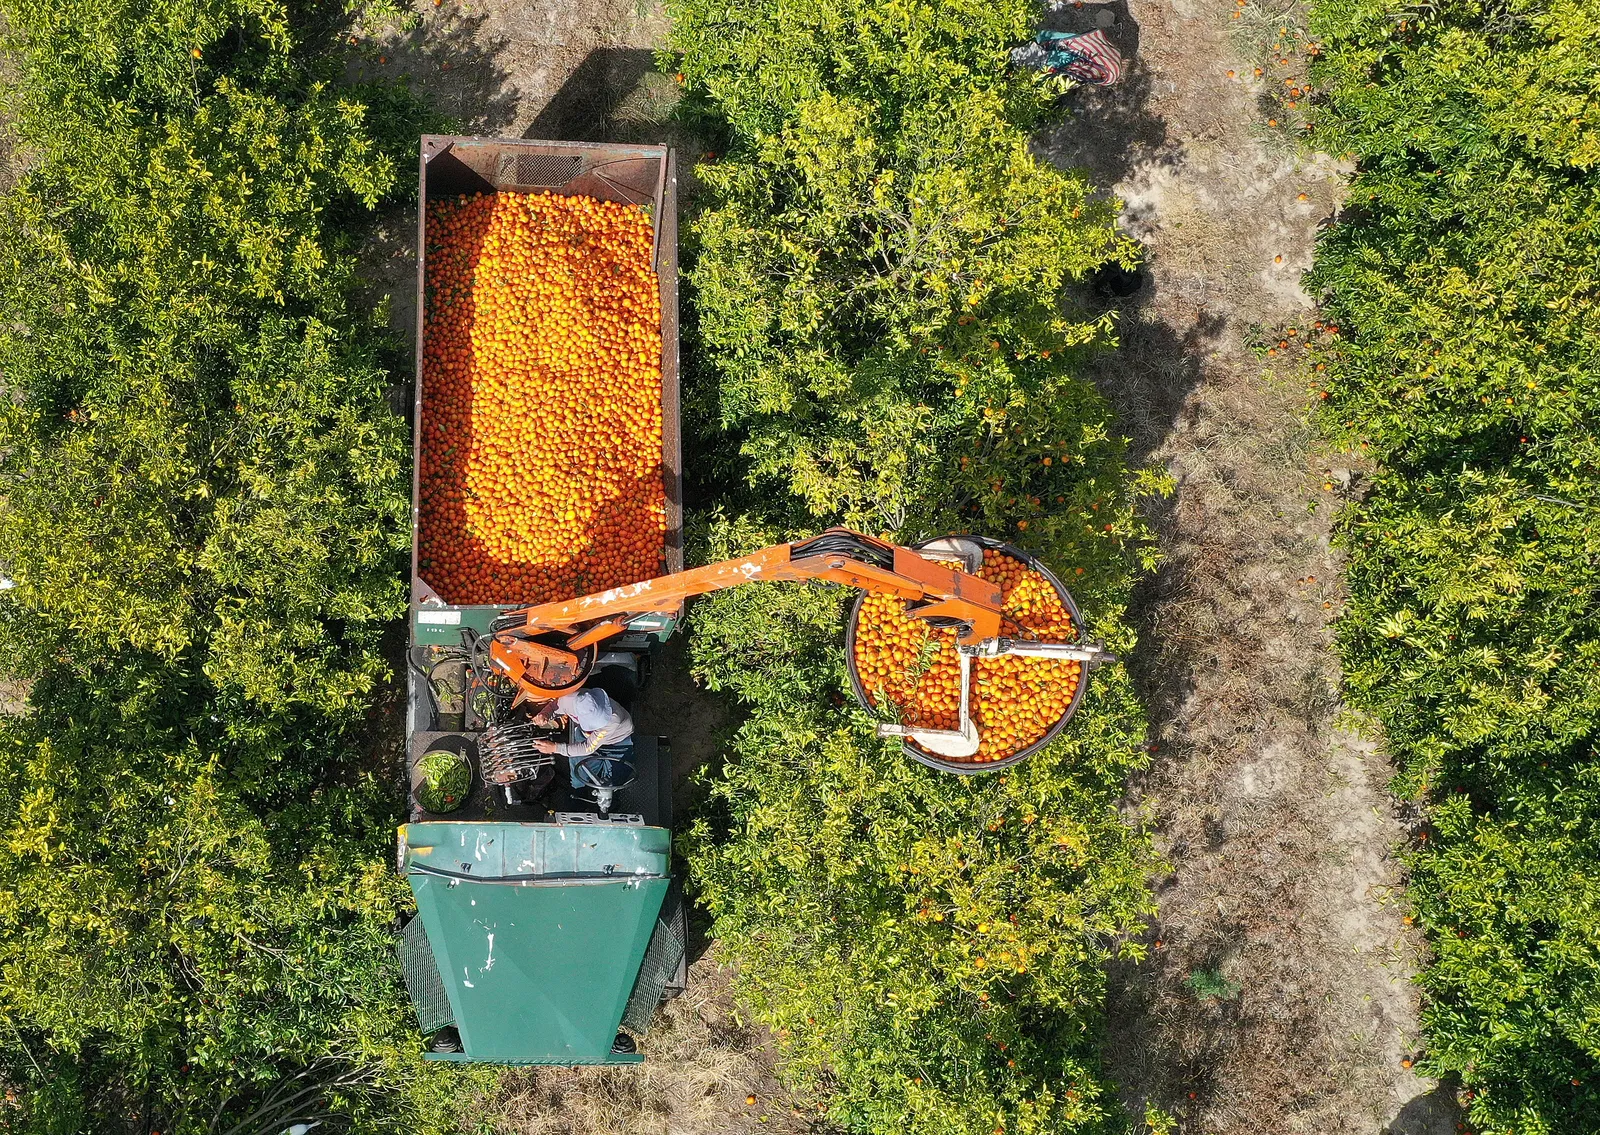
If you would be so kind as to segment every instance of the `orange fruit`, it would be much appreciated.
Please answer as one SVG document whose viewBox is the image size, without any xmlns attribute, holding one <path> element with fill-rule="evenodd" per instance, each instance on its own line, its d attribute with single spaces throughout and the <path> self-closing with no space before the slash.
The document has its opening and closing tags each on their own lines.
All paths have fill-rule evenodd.
<svg viewBox="0 0 1600 1135">
<path fill-rule="evenodd" d="M 906 601 L 889 595 L 867 594 L 861 602 L 855 635 L 854 664 L 869 697 L 896 708 L 905 724 L 951 731 L 959 727 L 960 681 L 954 631 L 933 628 L 906 614 Z M 1005 656 L 974 660 L 969 707 L 981 739 L 975 762 L 998 761 L 1039 740 L 1067 709 L 1081 679 L 1081 663 L 1060 660 Z M 1000 584 L 1003 598 L 1002 634 L 1012 638 L 1049 642 L 1076 642 L 1077 628 L 1050 580 L 1021 561 L 997 550 L 985 550 L 980 576 Z"/>
<path fill-rule="evenodd" d="M 419 571 L 447 603 L 522 604 L 572 597 L 659 575 L 663 569 L 667 512 L 663 471 L 660 305 L 658 281 L 651 264 L 652 232 L 648 218 L 636 207 L 590 198 L 508 192 L 432 200 L 428 209 L 419 483 Z"/>
</svg>

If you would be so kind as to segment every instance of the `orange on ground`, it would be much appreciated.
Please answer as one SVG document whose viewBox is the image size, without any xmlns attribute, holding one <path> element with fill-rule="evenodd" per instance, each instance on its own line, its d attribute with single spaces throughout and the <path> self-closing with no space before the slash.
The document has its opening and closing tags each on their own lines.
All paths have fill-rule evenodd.
<svg viewBox="0 0 1600 1135">
<path fill-rule="evenodd" d="M 652 224 L 639 208 L 587 197 L 503 192 L 432 201 L 428 207 L 420 463 L 419 570 L 449 604 L 528 603 L 567 598 L 659 575 L 663 569 L 666 511 L 663 471 L 660 294 L 652 262 Z"/>
<path fill-rule="evenodd" d="M 898 708 L 904 724 L 945 731 L 959 728 L 960 681 L 954 631 L 933 628 L 905 613 L 906 601 L 892 596 L 868 593 L 862 601 L 855 629 L 854 664 L 869 697 Z M 975 762 L 998 761 L 1039 740 L 1068 709 L 1081 679 L 1081 663 L 1060 660 L 1005 656 L 974 660 L 970 709 L 981 739 Z M 1050 580 L 1013 556 L 987 548 L 979 575 L 1001 585 L 1003 600 L 1002 636 L 1046 642 L 1075 642 L 1078 630 Z"/>
</svg>

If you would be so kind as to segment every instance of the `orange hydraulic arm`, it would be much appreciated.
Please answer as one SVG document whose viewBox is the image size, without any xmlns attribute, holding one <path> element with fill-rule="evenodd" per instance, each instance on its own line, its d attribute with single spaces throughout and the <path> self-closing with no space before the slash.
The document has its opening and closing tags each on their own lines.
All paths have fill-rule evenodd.
<svg viewBox="0 0 1600 1135">
<path fill-rule="evenodd" d="M 630 616 L 675 611 L 686 598 L 752 582 L 825 580 L 927 604 L 914 611 L 921 618 L 951 619 L 968 625 L 960 640 L 971 644 L 1000 634 L 1001 590 L 996 584 L 921 557 L 917 552 L 841 528 L 833 528 L 810 540 L 777 545 L 744 556 L 570 600 L 547 603 L 513 613 L 528 631 L 567 630 L 603 620 L 568 645 L 576 648 L 620 632 Z"/>
<path fill-rule="evenodd" d="M 578 688 L 592 664 L 594 645 L 623 632 L 631 619 L 646 614 L 674 612 L 686 598 L 752 582 L 824 580 L 906 599 L 909 614 L 957 629 L 959 641 L 972 646 L 1000 635 L 1002 596 L 997 584 L 923 557 L 915 551 L 842 528 L 830 528 L 812 539 L 768 547 L 748 555 L 574 599 L 548 603 L 508 613 L 498 621 L 490 658 L 497 668 L 519 686 L 528 701 Z"/>
</svg>

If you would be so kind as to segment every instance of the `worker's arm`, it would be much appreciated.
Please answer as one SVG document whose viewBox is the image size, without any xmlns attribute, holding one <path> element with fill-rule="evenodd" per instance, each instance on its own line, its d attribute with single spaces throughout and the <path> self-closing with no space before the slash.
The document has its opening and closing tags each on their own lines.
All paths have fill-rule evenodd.
<svg viewBox="0 0 1600 1135">
<path fill-rule="evenodd" d="M 586 731 L 579 729 L 573 730 L 581 740 L 556 743 L 555 753 L 573 758 L 581 758 L 592 754 L 602 746 L 619 743 L 631 736 L 633 730 L 631 719 L 627 712 L 618 707 L 616 711 L 618 716 L 597 729 Z"/>
<path fill-rule="evenodd" d="M 552 724 L 557 716 L 556 704 L 553 700 L 546 703 L 528 719 L 533 725 L 547 726 Z"/>
<path fill-rule="evenodd" d="M 564 742 L 551 740 L 535 743 L 541 751 L 579 758 L 590 755 L 603 745 L 620 743 L 632 735 L 633 724 L 629 713 L 601 690 L 590 689 L 562 698 L 558 709 L 566 715 L 573 740 Z"/>
</svg>

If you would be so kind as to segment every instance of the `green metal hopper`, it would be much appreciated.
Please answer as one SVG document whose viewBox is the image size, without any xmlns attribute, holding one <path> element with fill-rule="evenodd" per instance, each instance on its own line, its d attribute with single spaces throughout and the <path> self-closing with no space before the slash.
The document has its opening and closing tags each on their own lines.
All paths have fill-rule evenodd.
<svg viewBox="0 0 1600 1135">
<path fill-rule="evenodd" d="M 617 824 L 431 822 L 406 825 L 400 832 L 401 867 L 416 897 L 418 913 L 402 934 L 404 974 L 425 1035 L 454 1028 L 461 1051 L 429 1051 L 428 1058 L 527 1065 L 628 1064 L 643 1060 L 626 1045 L 614 1047 L 621 1024 L 647 1020 L 681 954 L 681 944 L 671 941 L 676 923 L 662 914 L 669 891 L 670 832 L 662 827 Z"/>
</svg>

